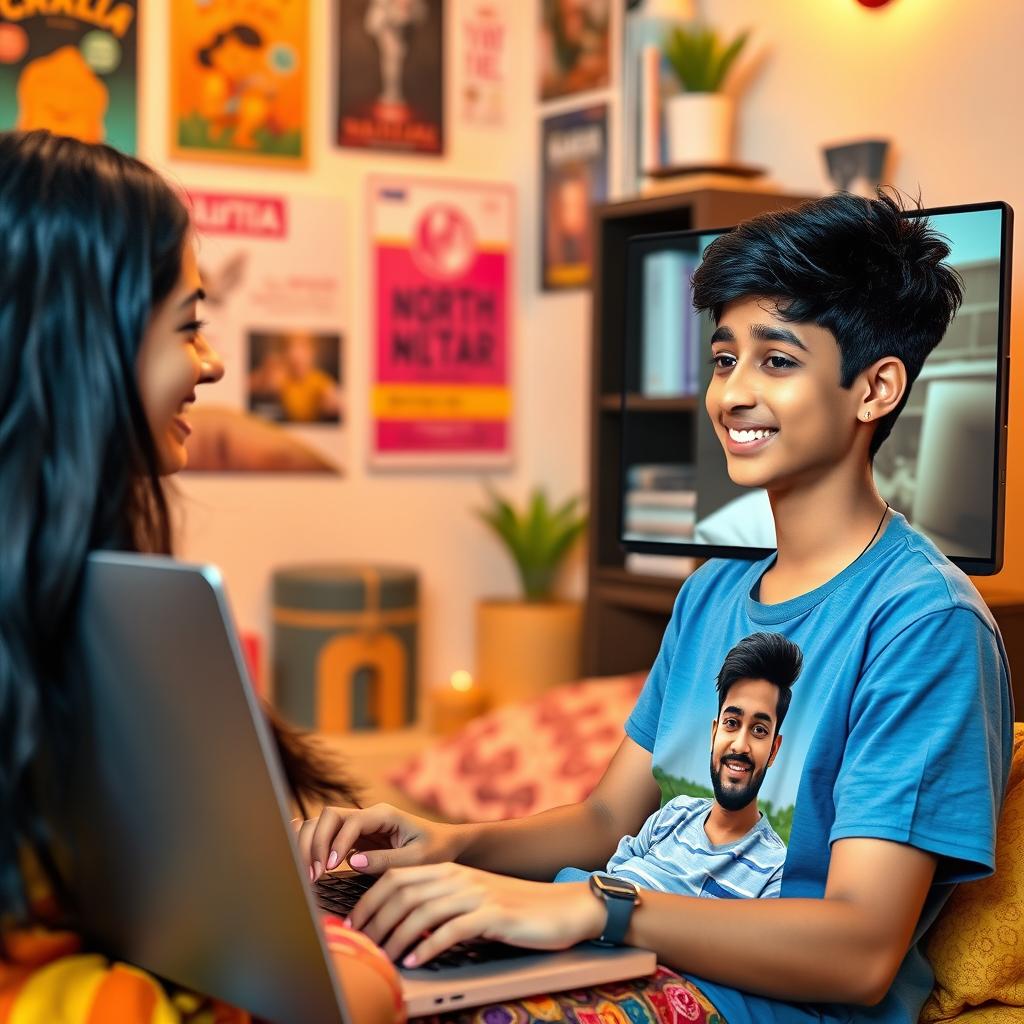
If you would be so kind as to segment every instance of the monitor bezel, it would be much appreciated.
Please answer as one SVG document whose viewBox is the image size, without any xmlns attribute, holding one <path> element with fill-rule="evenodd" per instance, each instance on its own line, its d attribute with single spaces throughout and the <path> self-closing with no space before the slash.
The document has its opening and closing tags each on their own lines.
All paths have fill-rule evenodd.
<svg viewBox="0 0 1024 1024">
<path fill-rule="evenodd" d="M 966 574 L 980 576 L 997 574 L 1003 565 L 1005 509 L 1007 435 L 1009 399 L 1009 349 L 1013 214 L 1012 207 L 1004 201 L 989 201 L 904 211 L 903 216 L 914 218 L 973 212 L 999 211 L 1001 216 L 1000 263 L 998 312 L 997 371 L 993 488 L 991 498 L 993 514 L 992 544 L 988 558 L 945 555 Z M 621 406 L 623 442 L 620 451 L 620 484 L 617 514 L 619 542 L 624 551 L 698 558 L 716 557 L 753 561 L 769 557 L 776 549 L 702 544 L 693 542 L 667 542 L 628 540 L 625 536 L 625 499 L 626 493 L 629 413 L 628 406 L 628 372 L 631 349 L 628 340 L 641 338 L 641 289 L 635 285 L 642 271 L 642 258 L 647 253 L 664 249 L 669 240 L 727 234 L 733 227 L 695 229 L 635 235 L 626 240 L 626 292 L 625 325 L 627 344 L 623 346 Z M 695 414 L 702 413 L 702 395 L 697 392 Z"/>
</svg>

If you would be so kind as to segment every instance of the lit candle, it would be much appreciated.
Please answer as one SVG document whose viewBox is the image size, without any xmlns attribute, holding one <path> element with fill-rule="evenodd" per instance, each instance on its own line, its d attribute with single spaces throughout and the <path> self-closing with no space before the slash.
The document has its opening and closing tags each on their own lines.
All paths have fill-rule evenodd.
<svg viewBox="0 0 1024 1024">
<path fill-rule="evenodd" d="M 486 706 L 486 698 L 482 688 L 474 682 L 470 673 L 464 670 L 459 670 L 453 673 L 447 685 L 436 688 L 433 693 L 433 727 L 438 734 L 446 735 L 456 732 L 468 722 L 483 712 Z"/>
</svg>

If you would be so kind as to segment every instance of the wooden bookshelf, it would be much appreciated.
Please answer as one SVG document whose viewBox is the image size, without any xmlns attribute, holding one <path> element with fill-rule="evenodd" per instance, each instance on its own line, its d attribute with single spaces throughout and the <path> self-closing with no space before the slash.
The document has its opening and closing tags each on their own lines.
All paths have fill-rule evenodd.
<svg viewBox="0 0 1024 1024">
<path fill-rule="evenodd" d="M 595 260 L 593 277 L 592 368 L 590 415 L 590 501 L 589 556 L 583 654 L 586 674 L 600 675 L 648 669 L 657 654 L 681 579 L 635 574 L 624 569 L 625 553 L 619 540 L 624 432 L 623 406 L 630 415 L 628 462 L 691 462 L 695 416 L 703 414 L 703 397 L 650 398 L 630 389 L 623 400 L 624 382 L 637 386 L 639 353 L 626 351 L 626 247 L 631 237 L 687 229 L 725 228 L 762 212 L 790 207 L 809 197 L 709 187 L 694 191 L 605 204 L 594 209 Z"/>
</svg>

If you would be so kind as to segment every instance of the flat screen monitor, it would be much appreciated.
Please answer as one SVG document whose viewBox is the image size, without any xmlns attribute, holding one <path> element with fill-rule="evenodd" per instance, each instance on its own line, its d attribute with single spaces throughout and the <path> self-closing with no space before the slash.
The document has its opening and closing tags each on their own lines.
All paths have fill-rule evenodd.
<svg viewBox="0 0 1024 1024">
<path fill-rule="evenodd" d="M 622 397 L 623 443 L 620 536 L 626 551 L 647 554 L 706 557 L 763 558 L 775 549 L 774 525 L 766 491 L 739 487 L 730 480 L 722 447 L 704 407 L 704 395 L 712 372 L 710 339 L 715 327 L 711 316 L 693 312 L 691 281 L 706 248 L 727 229 L 634 236 L 627 244 L 625 385 Z M 963 571 L 980 576 L 998 572 L 1002 562 L 1007 408 L 1012 210 L 1002 202 L 905 212 L 906 217 L 927 217 L 932 228 L 948 240 L 951 251 L 947 261 L 963 279 L 963 302 L 939 345 L 930 353 L 892 430 L 874 459 L 874 478 L 880 494 Z"/>
</svg>

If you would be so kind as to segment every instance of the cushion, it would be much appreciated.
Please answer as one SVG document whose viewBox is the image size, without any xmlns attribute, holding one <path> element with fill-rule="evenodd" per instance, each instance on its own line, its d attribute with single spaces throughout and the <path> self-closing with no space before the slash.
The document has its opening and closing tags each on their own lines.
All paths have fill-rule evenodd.
<svg viewBox="0 0 1024 1024">
<path fill-rule="evenodd" d="M 594 788 L 624 736 L 623 727 L 646 677 L 642 674 L 586 680 L 559 686 L 535 700 L 498 709 L 474 720 L 452 737 L 446 738 L 402 764 L 389 777 L 389 781 L 411 799 L 433 813 L 453 822 L 491 821 L 524 816 L 586 798 Z"/>
<path fill-rule="evenodd" d="M 920 1024 L 929 1024 L 956 1019 L 961 1024 L 1008 1024 L 1024 1020 L 1024 914 L 1024 723 L 1016 723 L 1013 759 L 1006 797 L 997 832 L 996 873 L 988 878 L 959 885 L 950 898 L 928 936 L 926 950 L 935 972 L 935 986 L 921 1013 Z"/>
</svg>

